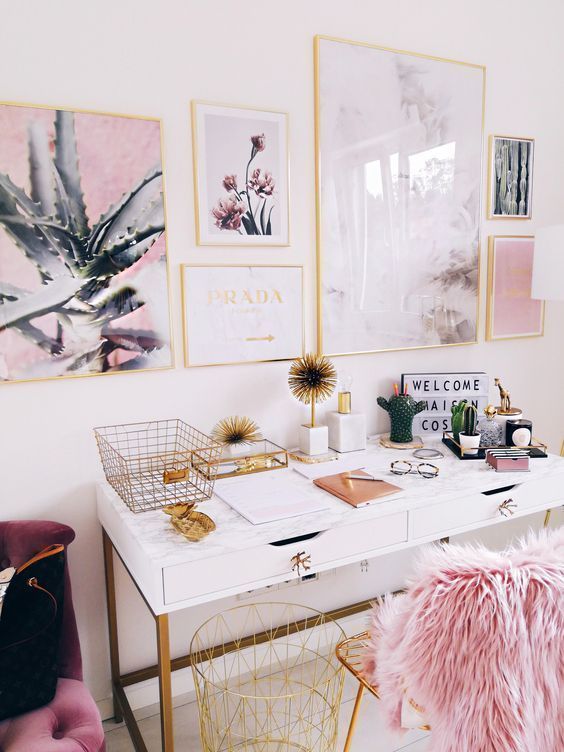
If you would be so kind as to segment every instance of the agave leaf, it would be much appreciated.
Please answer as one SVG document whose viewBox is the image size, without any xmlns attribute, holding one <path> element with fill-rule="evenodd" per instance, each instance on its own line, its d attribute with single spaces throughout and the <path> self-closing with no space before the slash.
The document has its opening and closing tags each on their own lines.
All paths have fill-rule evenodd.
<svg viewBox="0 0 564 752">
<path fill-rule="evenodd" d="M 29 260 L 33 262 L 38 269 L 43 279 L 52 279 L 67 272 L 64 262 L 59 252 L 59 245 L 49 228 L 34 223 L 37 219 L 41 219 L 38 205 L 29 198 L 21 189 L 14 185 L 7 175 L 0 173 L 0 213 L 5 230 L 15 241 Z M 28 217 L 32 220 L 29 224 L 25 221 Z"/>
<path fill-rule="evenodd" d="M 64 210 L 69 219 L 69 225 L 73 230 L 78 238 L 84 238 L 90 233 L 83 195 L 81 187 L 73 112 L 57 110 L 55 124 L 56 143 L 54 164 L 60 177 L 63 190 L 60 194 L 58 206 L 62 209 L 64 203 Z"/>
<path fill-rule="evenodd" d="M 56 310 L 72 298 L 80 288 L 82 281 L 69 276 L 59 276 L 36 291 L 22 297 L 16 301 L 3 303 L 0 307 L 0 329 L 32 319 Z"/>
<path fill-rule="evenodd" d="M 54 217 L 56 211 L 55 202 L 56 198 L 52 163 L 50 154 L 48 137 L 44 128 L 35 122 L 30 125 L 28 137 L 30 170 L 31 198 L 39 207 L 42 215 L 46 217 Z"/>
<path fill-rule="evenodd" d="M 27 290 L 14 286 L 8 283 L 0 281 L 0 302 L 7 300 L 15 301 L 24 296 L 31 293 Z"/>
<path fill-rule="evenodd" d="M 146 352 L 158 349 L 163 346 L 163 342 L 151 331 L 146 331 L 112 327 L 108 325 L 102 326 L 102 336 L 124 350 L 139 352 Z"/>
<path fill-rule="evenodd" d="M 64 346 L 62 342 L 47 335 L 40 329 L 25 321 L 23 321 L 13 327 L 17 331 L 40 348 L 52 356 L 61 354 L 64 350 Z"/>
<path fill-rule="evenodd" d="M 132 228 L 137 226 L 136 219 L 142 215 L 161 195 L 162 173 L 160 169 L 153 169 L 128 193 L 124 194 L 117 204 L 111 207 L 106 214 L 102 215 L 100 219 L 94 228 L 88 243 L 88 257 L 92 258 L 103 249 L 105 245 L 113 243 L 117 237 L 127 232 Z M 159 224 L 164 223 L 164 208 L 162 208 L 162 217 Z M 160 205 L 163 206 L 161 198 Z"/>
<path fill-rule="evenodd" d="M 130 267 L 140 259 L 152 246 L 163 231 L 164 227 L 158 228 L 148 228 L 144 231 L 132 233 L 120 239 L 116 239 L 116 244 L 100 253 L 81 270 L 82 276 L 92 277 L 98 280 L 107 279 Z"/>
<path fill-rule="evenodd" d="M 133 288 L 129 286 L 124 286 L 112 292 L 97 304 L 97 313 L 95 321 L 111 321 L 126 315 L 136 310 L 144 305 L 144 302 L 137 298 L 137 291 Z"/>
</svg>

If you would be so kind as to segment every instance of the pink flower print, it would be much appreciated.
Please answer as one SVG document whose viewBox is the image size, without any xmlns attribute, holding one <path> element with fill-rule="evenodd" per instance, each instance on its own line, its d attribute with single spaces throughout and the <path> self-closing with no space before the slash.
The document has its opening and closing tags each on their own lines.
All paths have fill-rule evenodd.
<svg viewBox="0 0 564 752">
<path fill-rule="evenodd" d="M 273 178 L 271 173 L 267 171 L 262 172 L 261 168 L 255 168 L 252 173 L 248 183 L 248 188 L 256 193 L 256 195 L 262 198 L 266 198 L 273 195 L 275 186 L 275 181 Z"/>
<path fill-rule="evenodd" d="M 262 152 L 265 148 L 265 137 L 264 132 L 263 134 L 252 136 L 251 139 L 252 145 L 255 152 Z"/>
<path fill-rule="evenodd" d="M 230 195 L 229 196 L 219 199 L 217 205 L 212 209 L 211 213 L 215 220 L 215 225 L 222 230 L 239 230 L 241 223 L 241 219 L 247 208 L 243 202 Z"/>
<path fill-rule="evenodd" d="M 237 191 L 237 176 L 233 174 L 234 175 L 225 175 L 222 182 L 224 189 L 228 192 Z"/>
</svg>

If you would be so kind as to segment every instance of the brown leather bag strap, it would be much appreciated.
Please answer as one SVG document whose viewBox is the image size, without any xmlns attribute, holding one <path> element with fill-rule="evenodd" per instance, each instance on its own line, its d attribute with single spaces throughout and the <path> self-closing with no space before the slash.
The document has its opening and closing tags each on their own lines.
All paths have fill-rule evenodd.
<svg viewBox="0 0 564 752">
<path fill-rule="evenodd" d="M 18 574 L 23 571 L 30 566 L 39 561 L 50 556 L 55 555 L 64 551 L 64 545 L 60 544 L 54 544 L 47 547 L 27 561 L 17 569 L 16 574 Z"/>
<path fill-rule="evenodd" d="M 55 619 L 57 614 L 57 602 L 54 596 L 47 590 L 39 585 L 36 577 L 32 577 L 27 581 L 27 585 L 42 593 L 46 594 L 49 598 L 53 609 L 51 617 L 46 625 L 45 625 L 33 635 L 0 648 L 0 652 L 23 644 L 33 640 L 49 628 Z"/>
</svg>

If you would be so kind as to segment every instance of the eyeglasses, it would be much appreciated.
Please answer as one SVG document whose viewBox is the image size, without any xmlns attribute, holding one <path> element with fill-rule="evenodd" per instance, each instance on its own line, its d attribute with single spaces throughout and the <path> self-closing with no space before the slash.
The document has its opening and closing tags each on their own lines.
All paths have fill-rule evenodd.
<svg viewBox="0 0 564 752">
<path fill-rule="evenodd" d="M 438 476 L 439 472 L 439 468 L 436 466 L 429 463 L 419 463 L 415 465 L 408 461 L 402 460 L 398 460 L 391 463 L 391 472 L 396 475 L 417 474 L 425 478 L 433 478 Z"/>
</svg>

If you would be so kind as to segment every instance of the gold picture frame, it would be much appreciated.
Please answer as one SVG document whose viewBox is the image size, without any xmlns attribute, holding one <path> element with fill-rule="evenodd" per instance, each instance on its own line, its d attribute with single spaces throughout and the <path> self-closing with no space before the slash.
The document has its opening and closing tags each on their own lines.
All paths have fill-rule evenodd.
<svg viewBox="0 0 564 752">
<path fill-rule="evenodd" d="M 182 313 L 182 325 L 184 352 L 184 364 L 186 368 L 195 368 L 228 365 L 240 365 L 250 363 L 277 362 L 290 361 L 305 354 L 305 292 L 304 269 L 303 265 L 293 264 L 237 264 L 223 263 L 219 264 L 193 263 L 180 264 Z M 188 300 L 188 294 L 186 276 L 186 269 L 233 269 L 275 269 L 296 270 L 300 272 L 299 289 L 300 304 L 299 309 L 300 322 L 299 327 L 299 352 L 285 357 L 268 357 L 244 359 L 231 359 L 214 362 L 191 362 L 190 351 L 190 339 L 187 304 Z M 254 341 L 261 339 L 267 340 L 273 334 L 269 332 L 265 337 L 251 339 Z"/>
<path fill-rule="evenodd" d="M 51 111 L 71 112 L 76 114 L 114 117 L 133 120 L 154 122 L 159 124 L 159 150 L 162 178 L 162 193 L 164 224 L 165 228 L 164 233 L 167 300 L 167 312 L 170 355 L 170 364 L 146 368 L 113 370 L 89 373 L 67 373 L 60 375 L 31 377 L 27 378 L 0 379 L 1 385 L 85 378 L 170 370 L 174 369 L 176 365 L 172 311 L 172 296 L 170 270 L 170 257 L 168 245 L 167 218 L 164 135 L 161 118 L 151 116 L 103 110 L 94 110 L 64 105 L 41 104 L 4 100 L 0 102 L 0 107 L 6 106 Z"/>
<path fill-rule="evenodd" d="M 486 341 L 494 341 L 540 337 L 544 336 L 545 312 L 546 308 L 545 301 L 540 301 L 541 307 L 540 332 L 520 333 L 500 336 L 496 336 L 494 332 L 495 326 L 495 275 L 496 271 L 495 267 L 496 241 L 503 240 L 513 240 L 517 241 L 526 240 L 534 241 L 534 235 L 491 235 L 488 239 L 488 263 L 487 286 L 486 311 Z"/>
<path fill-rule="evenodd" d="M 490 134 L 488 141 L 488 174 L 487 189 L 488 193 L 487 204 L 487 220 L 528 220 L 532 219 L 532 203 L 534 195 L 533 188 L 534 166 L 535 139 L 530 137 L 523 137 L 509 136 L 497 134 Z M 523 215 L 517 214 L 511 214 L 495 213 L 493 210 L 494 200 L 495 148 L 496 140 L 502 140 L 521 143 L 525 142 L 531 145 L 528 156 L 527 171 L 527 177 L 529 193 L 527 200 L 527 213 Z"/>
<path fill-rule="evenodd" d="M 226 104 L 202 100 L 191 100 L 192 151 L 196 244 L 200 246 L 213 246 L 286 247 L 290 246 L 290 162 L 289 141 L 290 137 L 289 114 L 283 111 L 261 109 L 246 105 Z M 204 228 L 202 219 L 205 210 L 211 211 L 211 206 L 203 194 L 202 183 L 206 184 L 207 177 L 203 171 L 205 163 L 200 153 L 200 149 L 202 140 L 198 123 L 198 111 L 199 107 L 225 111 L 227 115 L 232 110 L 232 117 L 237 117 L 236 113 L 254 113 L 259 121 L 261 115 L 276 122 L 276 117 L 283 126 L 284 143 L 278 161 L 283 176 L 282 185 L 285 196 L 280 204 L 282 215 L 280 241 L 266 242 L 267 235 L 251 235 L 241 234 L 239 239 L 237 235 L 230 235 L 230 239 L 210 238 L 209 231 Z M 275 192 L 279 191 L 280 177 L 275 175 Z M 222 187 L 218 183 L 218 198 Z M 252 239 L 256 237 L 260 239 L 256 242 Z M 248 191 L 245 199 L 249 200 Z"/>
<path fill-rule="evenodd" d="M 322 204 L 321 197 L 322 189 L 320 93 L 320 43 L 326 41 L 372 49 L 457 65 L 481 71 L 481 94 L 480 139 L 481 143 L 479 173 L 479 190 L 481 191 L 482 179 L 484 126 L 485 122 L 486 66 L 370 43 L 325 35 L 317 35 L 314 39 L 314 104 L 315 126 L 315 179 L 316 201 L 316 301 L 317 323 L 317 351 L 335 357 L 358 354 L 368 354 L 380 352 L 394 352 L 408 350 L 428 349 L 438 347 L 453 347 L 477 344 L 479 340 L 480 321 L 481 253 L 480 223 L 477 222 L 478 239 L 477 243 L 475 313 L 475 336 L 467 341 L 394 347 L 366 348 L 350 350 L 333 350 L 325 345 L 323 327 L 323 286 L 322 273 L 324 257 L 322 223 Z"/>
</svg>

